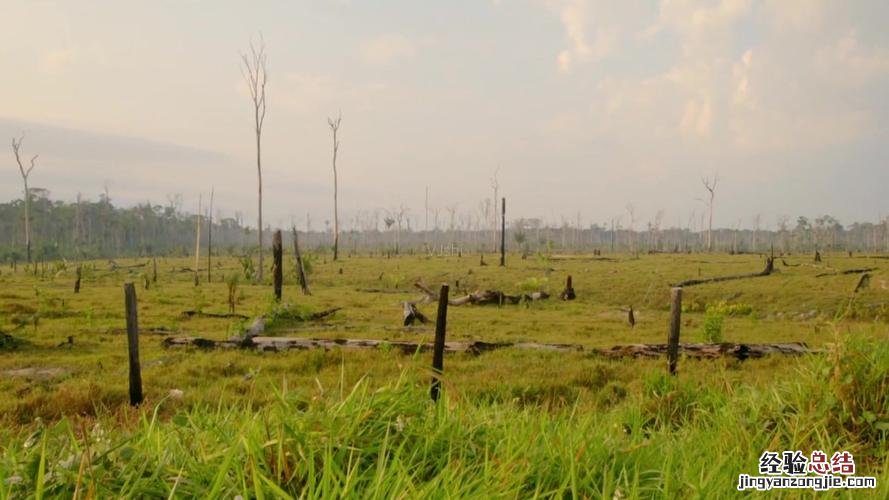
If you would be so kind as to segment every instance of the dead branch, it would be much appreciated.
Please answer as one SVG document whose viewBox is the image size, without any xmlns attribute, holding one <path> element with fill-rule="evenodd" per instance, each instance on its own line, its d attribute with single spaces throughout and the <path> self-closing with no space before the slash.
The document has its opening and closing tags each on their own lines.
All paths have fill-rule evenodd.
<svg viewBox="0 0 889 500">
<path fill-rule="evenodd" d="M 769 257 L 767 260 L 766 266 L 763 271 L 756 273 L 718 277 L 712 278 L 687 280 L 673 285 L 675 287 L 685 287 L 702 284 L 735 280 L 759 277 L 768 276 L 774 271 L 774 263 L 773 258 Z"/>
</svg>

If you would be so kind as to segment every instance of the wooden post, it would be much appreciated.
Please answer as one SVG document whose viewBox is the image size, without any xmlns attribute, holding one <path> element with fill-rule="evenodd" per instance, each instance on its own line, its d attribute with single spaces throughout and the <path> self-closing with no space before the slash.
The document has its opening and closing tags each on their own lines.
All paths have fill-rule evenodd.
<svg viewBox="0 0 889 500">
<path fill-rule="evenodd" d="M 431 397 L 434 402 L 439 400 L 441 382 L 438 376 L 443 372 L 443 358 L 445 343 L 447 316 L 449 285 L 443 284 L 440 290 L 434 343 L 432 368 L 434 373 L 431 386 Z"/>
<path fill-rule="evenodd" d="M 273 236 L 273 269 L 274 291 L 275 299 L 280 302 L 282 295 L 283 269 L 282 268 L 282 235 L 280 230 L 276 230 Z"/>
<path fill-rule="evenodd" d="M 670 327 L 668 341 L 668 368 L 670 375 L 675 375 L 676 371 L 678 358 L 681 317 L 682 287 L 673 287 L 671 291 Z"/>
<path fill-rule="evenodd" d="M 153 283 L 157 284 L 157 265 L 156 258 L 151 259 L 153 263 L 152 282 Z"/>
<path fill-rule="evenodd" d="M 303 292 L 306 296 L 311 294 L 308 284 L 304 266 L 298 242 L 298 234 L 294 225 L 292 228 L 294 250 L 296 261 L 299 281 Z"/>
<path fill-rule="evenodd" d="M 76 277 L 74 287 L 74 293 L 77 294 L 79 293 L 81 285 L 82 271 L 82 265 L 79 264 L 76 268 L 75 273 L 76 273 Z"/>
<path fill-rule="evenodd" d="M 501 239 L 500 252 L 501 250 L 500 266 L 505 266 L 505 229 L 506 221 L 505 217 L 506 205 L 505 196 L 502 200 L 502 209 L 501 213 L 502 217 L 501 224 Z"/>
<path fill-rule="evenodd" d="M 138 324 L 137 305 L 135 287 L 131 281 L 124 285 L 127 335 L 129 362 L 129 387 L 130 405 L 137 406 L 141 404 L 143 400 L 141 372 L 138 343 Z"/>
</svg>

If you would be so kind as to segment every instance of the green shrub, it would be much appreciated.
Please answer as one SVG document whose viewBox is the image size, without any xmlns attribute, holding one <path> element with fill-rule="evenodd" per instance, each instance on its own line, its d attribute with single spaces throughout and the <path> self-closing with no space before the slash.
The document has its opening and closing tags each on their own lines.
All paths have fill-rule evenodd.
<svg viewBox="0 0 889 500">
<path fill-rule="evenodd" d="M 702 331 L 705 341 L 711 343 L 718 343 L 723 341 L 723 332 L 724 314 L 720 312 L 710 309 L 707 310 L 702 327 Z"/>
</svg>

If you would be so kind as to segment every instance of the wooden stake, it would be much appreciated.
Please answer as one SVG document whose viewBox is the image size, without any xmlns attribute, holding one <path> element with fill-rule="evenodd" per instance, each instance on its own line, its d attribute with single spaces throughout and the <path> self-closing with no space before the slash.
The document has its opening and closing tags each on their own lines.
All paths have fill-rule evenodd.
<svg viewBox="0 0 889 500">
<path fill-rule="evenodd" d="M 76 274 L 76 278 L 74 286 L 74 293 L 77 294 L 79 293 L 81 285 L 82 271 L 82 265 L 78 265 L 75 272 Z"/>
<path fill-rule="evenodd" d="M 673 287 L 671 291 L 670 327 L 668 341 L 668 369 L 671 376 L 676 374 L 679 349 L 679 345 L 681 318 L 681 311 L 682 291 L 682 287 Z"/>
<path fill-rule="evenodd" d="M 283 270 L 282 267 L 282 235 L 280 230 L 276 230 L 273 236 L 273 269 L 274 293 L 276 301 L 280 302 L 282 295 Z"/>
<path fill-rule="evenodd" d="M 135 287 L 131 281 L 124 285 L 127 335 L 129 363 L 129 387 L 130 405 L 137 406 L 141 404 L 143 400 L 141 373 L 138 342 L 138 322 L 137 305 Z"/>
<path fill-rule="evenodd" d="M 445 346 L 448 301 L 449 285 L 443 284 L 440 290 L 434 343 L 433 350 L 433 362 L 432 367 L 434 373 L 431 386 L 431 397 L 433 401 L 438 401 L 440 393 L 441 382 L 438 376 L 443 372 L 443 357 Z"/>
</svg>

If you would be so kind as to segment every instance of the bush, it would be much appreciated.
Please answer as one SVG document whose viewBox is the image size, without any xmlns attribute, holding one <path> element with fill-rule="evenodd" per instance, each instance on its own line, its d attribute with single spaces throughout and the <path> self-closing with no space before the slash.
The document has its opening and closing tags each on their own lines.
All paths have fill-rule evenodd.
<svg viewBox="0 0 889 500">
<path fill-rule="evenodd" d="M 711 343 L 719 343 L 723 341 L 723 331 L 724 315 L 720 312 L 709 308 L 705 315 L 704 322 L 702 326 L 702 330 L 705 341 Z"/>
</svg>

